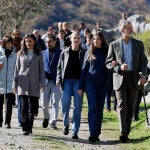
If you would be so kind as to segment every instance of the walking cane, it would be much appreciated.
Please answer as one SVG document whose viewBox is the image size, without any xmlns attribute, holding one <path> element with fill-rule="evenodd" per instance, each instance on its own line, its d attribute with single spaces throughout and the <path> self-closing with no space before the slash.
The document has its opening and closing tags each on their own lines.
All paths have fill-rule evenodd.
<svg viewBox="0 0 150 150">
<path fill-rule="evenodd" d="M 144 85 L 142 89 L 142 94 L 143 98 L 145 111 L 146 119 L 146 125 L 147 127 L 150 126 L 149 117 L 148 116 L 146 103 L 144 89 Z"/>
<path fill-rule="evenodd" d="M 149 127 L 150 125 L 149 121 L 150 121 L 148 116 L 146 102 L 145 98 L 144 85 L 140 84 L 141 90 L 142 90 L 142 94 L 143 98 L 145 111 L 146 119 L 146 127 Z M 140 76 L 143 74 L 139 73 Z"/>
</svg>

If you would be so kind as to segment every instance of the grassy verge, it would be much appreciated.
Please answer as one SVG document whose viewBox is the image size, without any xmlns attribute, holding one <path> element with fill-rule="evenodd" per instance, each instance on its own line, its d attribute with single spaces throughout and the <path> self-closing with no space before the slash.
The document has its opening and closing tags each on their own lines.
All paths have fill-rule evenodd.
<svg viewBox="0 0 150 150">
<path fill-rule="evenodd" d="M 124 144 L 119 142 L 117 143 L 120 147 L 121 149 L 130 150 L 146 150 L 150 149 L 150 125 L 148 129 L 148 127 L 146 127 L 146 119 L 145 114 L 144 105 L 142 102 L 140 106 L 139 121 L 133 122 L 132 125 L 131 133 L 130 133 L 129 137 L 131 140 L 127 143 Z M 102 128 L 102 136 L 106 138 L 110 138 L 118 140 L 119 132 L 119 125 L 117 115 L 115 111 L 112 111 L 109 113 L 104 110 L 104 116 Z M 83 117 L 87 116 L 87 104 L 85 99 L 84 103 L 83 108 Z M 150 109 L 150 104 L 146 107 L 149 109 Z"/>
<path fill-rule="evenodd" d="M 35 130 L 35 134 L 32 139 L 33 141 L 32 147 L 35 148 L 41 149 L 44 150 L 51 150 L 49 149 L 56 150 L 73 150 L 75 149 L 66 143 L 68 142 L 66 142 L 68 139 L 62 136 L 62 133 L 61 128 L 63 127 L 58 126 L 58 130 L 53 130 L 48 128 L 46 129 L 41 128 L 43 127 L 38 128 Z"/>
<path fill-rule="evenodd" d="M 49 150 L 74 150 L 75 148 L 68 144 L 68 138 L 70 137 L 67 137 L 63 136 L 62 129 L 63 129 L 63 125 L 61 116 L 59 116 L 58 119 L 60 120 L 57 125 L 58 129 L 56 130 L 50 129 L 49 127 L 44 129 L 42 126 L 42 122 L 41 125 L 41 127 L 35 127 L 34 132 L 34 134 L 32 138 L 32 146 L 34 149 Z M 43 122 L 43 115 L 41 111 L 38 116 L 40 119 L 41 117 Z"/>
<path fill-rule="evenodd" d="M 51 137 L 43 136 L 45 137 L 41 137 L 33 138 L 33 140 L 37 143 L 32 146 L 35 148 L 48 150 L 52 149 L 53 150 L 73 150 L 73 148 L 65 143 L 65 142 L 62 141 L 57 138 L 58 139 L 55 139 Z"/>
<path fill-rule="evenodd" d="M 141 103 L 140 108 L 139 119 L 140 117 L 139 121 L 133 122 L 132 125 L 132 130 L 129 137 L 131 139 L 128 143 L 124 144 L 120 143 L 118 139 L 119 133 L 119 127 L 118 120 L 116 112 L 112 110 L 110 113 L 109 113 L 104 110 L 104 117 L 102 127 L 102 138 L 110 141 L 109 144 L 113 144 L 114 148 L 116 144 L 118 146 L 119 146 L 121 150 L 146 150 L 150 148 L 150 128 L 146 128 L 146 121 L 144 107 L 143 103 Z M 67 143 L 72 142 L 70 135 L 69 137 L 63 136 L 62 131 L 63 125 L 61 116 L 59 116 L 60 122 L 57 124 L 58 130 L 46 129 L 41 128 L 43 127 L 37 127 L 37 129 L 33 131 L 35 133 L 32 139 L 33 139 L 33 148 L 39 148 L 37 149 L 47 150 L 51 149 L 56 150 L 74 150 L 76 147 Z M 85 98 L 83 104 L 82 119 L 88 120 L 87 119 L 88 109 L 86 97 Z M 150 109 L 150 103 L 147 108 Z M 42 114 L 41 117 L 42 119 Z"/>
</svg>

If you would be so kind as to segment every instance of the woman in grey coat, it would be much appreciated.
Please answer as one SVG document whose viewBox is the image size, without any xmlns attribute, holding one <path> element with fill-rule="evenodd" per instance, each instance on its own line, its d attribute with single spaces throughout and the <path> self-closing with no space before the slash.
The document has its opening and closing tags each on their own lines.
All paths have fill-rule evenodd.
<svg viewBox="0 0 150 150">
<path fill-rule="evenodd" d="M 32 128 L 34 119 L 34 114 L 36 106 L 38 99 L 40 96 L 40 88 L 42 92 L 43 91 L 45 86 L 45 75 L 44 70 L 43 59 L 39 49 L 37 45 L 36 37 L 32 34 L 26 34 L 24 38 L 21 49 L 22 50 L 18 53 L 15 68 L 14 75 L 14 79 L 13 86 L 14 92 L 18 94 L 21 104 L 21 123 L 23 131 L 23 135 L 27 135 L 32 132 Z"/>
</svg>

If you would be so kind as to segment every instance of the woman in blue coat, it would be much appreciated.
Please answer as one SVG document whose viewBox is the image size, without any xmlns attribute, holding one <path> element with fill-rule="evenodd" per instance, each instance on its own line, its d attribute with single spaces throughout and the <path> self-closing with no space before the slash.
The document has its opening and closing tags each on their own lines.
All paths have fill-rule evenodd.
<svg viewBox="0 0 150 150">
<path fill-rule="evenodd" d="M 13 75 L 16 58 L 16 55 L 13 46 L 13 39 L 9 36 L 5 35 L 3 39 L 3 43 L 1 51 L 0 62 L 0 127 L 2 127 L 3 121 L 3 104 L 5 104 L 5 117 L 4 122 L 5 126 L 7 129 L 11 128 L 11 124 L 12 108 L 13 102 L 15 102 L 15 96 L 12 89 Z"/>
<path fill-rule="evenodd" d="M 88 104 L 88 120 L 90 133 L 89 140 L 90 142 L 94 142 L 99 141 L 99 136 L 101 132 L 101 127 L 103 115 L 103 111 L 106 93 L 108 82 L 108 71 L 105 65 L 105 61 L 107 56 L 108 49 L 108 45 L 102 32 L 97 32 L 93 35 L 92 44 L 92 48 L 86 53 L 81 75 L 78 93 L 81 97 L 83 94 L 84 89 L 85 91 L 87 96 Z"/>
</svg>

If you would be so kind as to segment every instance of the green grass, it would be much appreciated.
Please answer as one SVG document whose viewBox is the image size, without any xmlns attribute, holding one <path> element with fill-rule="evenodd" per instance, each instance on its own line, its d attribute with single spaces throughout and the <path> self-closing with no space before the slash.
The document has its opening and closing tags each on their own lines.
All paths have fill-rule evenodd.
<svg viewBox="0 0 150 150">
<path fill-rule="evenodd" d="M 144 110 L 141 112 L 140 112 L 139 116 L 140 120 L 132 123 L 131 131 L 129 137 L 131 140 L 127 143 L 125 144 L 119 143 L 120 147 L 126 150 L 146 150 L 150 149 L 150 127 L 148 128 L 146 127 L 146 123 L 145 114 Z M 117 115 L 115 112 L 107 113 L 105 111 L 104 115 L 103 126 L 103 133 L 106 138 L 108 137 L 112 137 L 114 140 L 114 138 L 118 140 L 119 132 L 119 126 L 118 122 Z"/>
<path fill-rule="evenodd" d="M 124 144 L 120 143 L 119 138 L 118 140 L 119 132 L 119 125 L 117 116 L 116 112 L 112 110 L 110 113 L 106 112 L 104 108 L 104 114 L 102 128 L 102 139 L 110 140 L 109 144 L 113 144 L 114 148 L 116 145 L 120 147 L 120 150 L 146 150 L 150 149 L 150 128 L 146 128 L 146 120 L 144 108 L 144 104 L 142 103 L 141 102 L 140 108 L 139 119 L 140 117 L 139 121 L 133 122 L 132 125 L 132 129 L 130 134 L 129 137 L 131 140 L 127 143 Z M 52 149 L 55 150 L 72 150 L 76 148 L 71 145 L 67 144 L 67 142 L 65 142 L 70 140 L 70 137 L 66 137 L 62 135 L 62 132 L 63 124 L 61 123 L 57 125 L 58 129 L 59 130 L 54 130 L 44 129 L 41 127 L 39 127 L 35 130 L 34 131 L 36 136 L 33 137 L 33 147 L 36 148 L 46 150 Z M 85 96 L 83 103 L 82 119 L 86 119 L 87 121 L 88 108 L 87 101 Z M 146 108 L 150 109 L 150 103 Z M 59 118 L 61 118 L 60 115 Z"/>
<path fill-rule="evenodd" d="M 149 37 L 150 33 L 150 30 L 146 31 L 145 32 L 136 34 L 135 37 L 136 38 L 142 41 L 143 41 L 145 49 L 147 56 L 150 56 L 150 35 Z"/>
<path fill-rule="evenodd" d="M 57 125 L 58 129 L 56 130 L 50 129 L 49 127 L 44 129 L 41 125 L 41 127 L 36 127 L 36 129 L 34 129 L 34 135 L 32 139 L 33 143 L 32 141 L 32 147 L 36 149 L 37 147 L 37 149 L 48 150 L 74 150 L 75 148 L 68 144 L 67 143 L 66 141 L 68 141 L 68 137 L 63 136 L 62 131 L 63 125 L 62 123 L 58 123 Z M 62 119 L 60 114 L 58 118 L 58 119 Z M 39 117 L 42 117 L 42 115 L 40 112 Z"/>
<path fill-rule="evenodd" d="M 129 142 L 124 144 L 125 143 L 120 143 L 118 139 L 119 135 L 119 125 L 117 115 L 118 114 L 114 111 L 109 112 L 111 113 L 106 112 L 104 108 L 104 114 L 102 128 L 102 136 L 106 138 L 112 138 L 113 140 L 116 139 L 116 144 L 120 146 L 121 149 L 130 150 L 146 150 L 150 149 L 150 125 L 148 129 L 146 126 L 146 119 L 145 114 L 144 105 L 145 104 L 141 103 L 140 108 L 139 119 L 140 117 L 139 121 L 133 122 L 132 123 L 131 131 L 129 136 L 130 140 Z M 88 109 L 87 107 L 87 103 L 85 99 L 83 105 L 84 107 L 82 116 L 86 118 Z M 150 109 L 150 103 L 148 106 L 147 104 L 147 109 Z M 86 116 L 84 116 L 85 114 Z"/>
<path fill-rule="evenodd" d="M 66 142 L 61 141 L 57 138 L 58 139 L 46 136 L 42 136 L 44 137 L 37 137 L 32 139 L 34 140 L 36 144 L 34 144 L 34 148 L 38 148 L 38 149 L 40 148 L 41 149 L 45 148 L 44 149 L 48 150 L 52 149 L 53 150 L 73 150 L 73 149 L 72 147 L 67 145 L 67 144 L 64 143 Z"/>
</svg>

